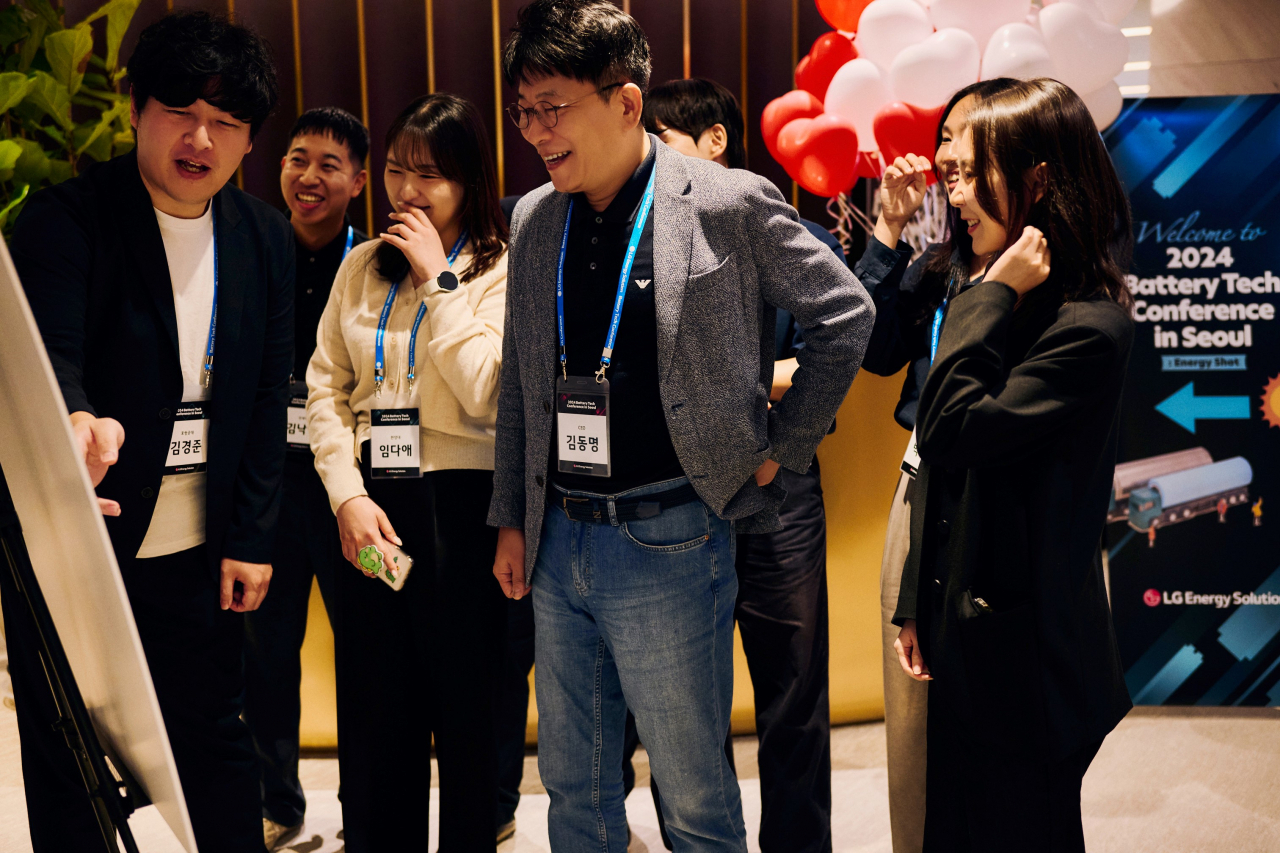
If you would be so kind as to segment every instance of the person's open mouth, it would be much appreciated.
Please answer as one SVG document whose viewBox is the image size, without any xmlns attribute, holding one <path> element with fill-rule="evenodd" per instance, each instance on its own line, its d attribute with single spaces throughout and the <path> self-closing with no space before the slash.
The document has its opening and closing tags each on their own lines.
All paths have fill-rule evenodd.
<svg viewBox="0 0 1280 853">
<path fill-rule="evenodd" d="M 561 166 L 572 152 L 566 151 L 550 154 L 541 155 L 548 170 L 553 171 Z"/>
<path fill-rule="evenodd" d="M 180 158 L 175 161 L 180 173 L 197 178 L 202 177 L 211 171 L 211 167 L 198 161 Z"/>
<path fill-rule="evenodd" d="M 300 208 L 305 211 L 311 211 L 316 209 L 325 201 L 325 197 L 314 193 L 304 192 L 295 193 L 295 200 Z"/>
</svg>

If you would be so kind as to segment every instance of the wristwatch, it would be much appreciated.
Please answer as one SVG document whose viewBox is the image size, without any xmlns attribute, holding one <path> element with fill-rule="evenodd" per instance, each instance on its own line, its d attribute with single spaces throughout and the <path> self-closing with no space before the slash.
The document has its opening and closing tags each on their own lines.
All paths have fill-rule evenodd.
<svg viewBox="0 0 1280 853">
<path fill-rule="evenodd" d="M 439 274 L 436 280 L 438 287 L 442 290 L 452 292 L 458 288 L 459 282 L 455 274 L 449 270 L 445 270 Z"/>
</svg>

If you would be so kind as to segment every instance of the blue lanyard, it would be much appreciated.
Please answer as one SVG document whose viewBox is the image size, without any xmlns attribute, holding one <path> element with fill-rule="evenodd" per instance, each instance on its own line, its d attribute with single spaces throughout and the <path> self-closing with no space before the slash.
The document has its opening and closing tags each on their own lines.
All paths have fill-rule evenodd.
<svg viewBox="0 0 1280 853">
<path fill-rule="evenodd" d="M 619 278 L 611 322 L 601 358 L 600 368 L 595 374 L 597 383 L 603 382 L 606 370 L 610 364 L 624 302 L 627 285 L 630 273 L 653 201 L 656 165 L 652 171 L 633 226 L 624 263 Z M 567 361 L 565 335 L 563 286 L 565 261 L 574 201 L 571 197 L 563 233 L 558 266 L 556 291 L 560 350 L 559 356 L 563 374 L 567 380 Z"/>
<path fill-rule="evenodd" d="M 948 300 L 944 298 L 943 302 L 936 310 L 932 327 L 931 344 L 931 364 L 936 356 L 939 341 L 940 331 L 943 321 Z"/>
<path fill-rule="evenodd" d="M 202 386 L 209 389 L 211 383 L 215 346 L 216 324 L 216 313 L 218 293 L 219 275 L 217 230 L 216 215 L 216 199 L 210 199 L 210 208 L 214 248 L 213 257 L 213 295 L 210 324 L 206 352 L 203 364 Z"/>
<path fill-rule="evenodd" d="M 380 395 L 383 382 L 385 378 L 384 359 L 384 343 L 385 331 L 399 286 L 397 282 L 392 283 L 382 311 L 375 339 L 375 394 Z M 416 338 L 418 330 L 426 311 L 425 303 L 420 303 L 413 325 L 409 344 L 408 365 L 408 374 L 409 390 L 413 390 Z M 465 228 L 453 246 L 447 259 L 450 268 L 470 236 Z"/>
<path fill-rule="evenodd" d="M 353 245 L 354 233 L 353 225 L 348 225 L 347 237 L 342 257 L 343 261 L 349 253 Z"/>
</svg>

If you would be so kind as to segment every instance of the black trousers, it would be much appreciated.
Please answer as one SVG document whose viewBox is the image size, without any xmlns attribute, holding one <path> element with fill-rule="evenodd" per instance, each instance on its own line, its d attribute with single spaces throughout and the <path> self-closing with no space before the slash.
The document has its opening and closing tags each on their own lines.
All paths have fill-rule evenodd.
<svg viewBox="0 0 1280 853">
<path fill-rule="evenodd" d="M 832 850 L 829 686 L 829 646 L 825 514 L 817 459 L 803 475 L 780 468 L 777 481 L 788 493 L 780 512 L 782 530 L 766 534 L 739 534 L 736 567 L 740 586 L 735 611 L 754 688 L 762 810 L 759 845 L 763 853 L 828 853 Z M 624 748 L 624 780 L 634 780 L 631 758 L 638 742 L 633 721 L 628 714 Z M 660 791 L 650 780 L 664 843 L 671 850 L 663 824 Z M 724 747 L 733 764 L 732 737 Z"/>
<path fill-rule="evenodd" d="M 123 562 L 121 570 L 148 663 L 196 837 L 201 853 L 240 853 L 263 850 L 259 787 L 251 737 L 241 718 L 243 616 L 219 608 L 219 586 L 210 573 L 204 546 L 168 556 Z M 7 564 L 0 572 L 0 589 L 21 744 L 27 808 L 34 853 L 101 853 L 103 842 L 77 767 L 63 736 L 52 729 L 57 712 L 38 655 L 31 616 L 16 592 Z"/>
<path fill-rule="evenodd" d="M 1001 752 L 978 744 L 957 721 L 935 691 L 929 690 L 924 853 L 1085 853 L 1081 816 L 1080 795 L 1083 778 L 1102 741 L 1088 745 L 1062 761 L 1048 763 Z"/>
<path fill-rule="evenodd" d="M 531 595 L 518 600 L 509 600 L 503 664 L 499 679 L 495 712 L 495 731 L 498 762 L 498 791 L 496 825 L 501 826 L 514 819 L 520 798 L 519 788 L 522 780 L 530 693 L 528 678 L 534 663 L 534 620 Z"/>
<path fill-rule="evenodd" d="M 259 610 L 246 614 L 244 716 L 252 734 L 261 770 L 262 815 L 289 827 L 302 822 L 307 803 L 298 776 L 301 666 L 300 651 L 305 637 L 312 578 L 317 580 L 335 636 L 340 632 L 334 595 L 334 573 L 350 567 L 343 558 L 336 521 L 310 451 L 290 450 L 286 462 L 281 509 L 273 560 L 273 573 L 269 593 Z"/>
<path fill-rule="evenodd" d="M 738 595 L 735 612 L 754 689 L 762 811 L 759 843 L 763 853 L 829 853 L 831 849 L 831 752 L 830 748 L 828 599 L 826 577 L 826 526 L 819 467 L 816 459 L 804 475 L 780 469 L 777 482 L 789 493 L 781 510 L 782 530 L 766 534 L 739 534 L 737 546 Z"/>
<path fill-rule="evenodd" d="M 350 566 L 337 573 L 335 588 L 342 628 L 336 650 L 341 679 L 338 696 L 339 750 L 345 842 L 347 853 L 385 853 L 426 848 L 432 735 L 440 770 L 440 848 L 444 853 L 495 850 L 496 763 L 493 706 L 505 632 L 506 601 L 492 573 L 497 531 L 485 524 L 492 491 L 492 472 L 468 470 L 430 472 L 420 479 L 372 480 L 365 464 L 365 481 L 371 498 L 384 510 L 415 564 L 399 593 Z"/>
</svg>

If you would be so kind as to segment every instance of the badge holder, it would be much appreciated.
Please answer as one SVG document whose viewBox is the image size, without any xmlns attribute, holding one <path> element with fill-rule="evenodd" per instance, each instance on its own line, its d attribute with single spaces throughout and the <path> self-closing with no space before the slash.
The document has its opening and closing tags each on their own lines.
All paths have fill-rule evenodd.
<svg viewBox="0 0 1280 853">
<path fill-rule="evenodd" d="M 610 450 L 609 381 L 604 378 L 569 376 L 556 379 L 558 472 L 598 477 L 611 477 Z"/>
<path fill-rule="evenodd" d="M 397 409 L 374 409 L 371 413 L 370 459 L 372 479 L 409 479 L 421 477 L 420 454 L 419 408 L 401 408 Z"/>
<path fill-rule="evenodd" d="M 899 468 L 912 479 L 916 479 L 921 463 L 921 458 L 918 451 L 916 431 L 913 429 L 902 461 Z"/>
<path fill-rule="evenodd" d="M 165 460 L 164 475 L 206 472 L 207 467 L 209 426 L 211 415 L 211 404 L 207 401 L 193 401 L 180 403 L 174 415 L 173 428 Z"/>
<path fill-rule="evenodd" d="M 305 382 L 292 382 L 290 386 L 290 398 L 287 410 L 286 433 L 287 448 L 292 451 L 310 451 L 306 410 L 308 394 L 308 387 Z"/>
</svg>

